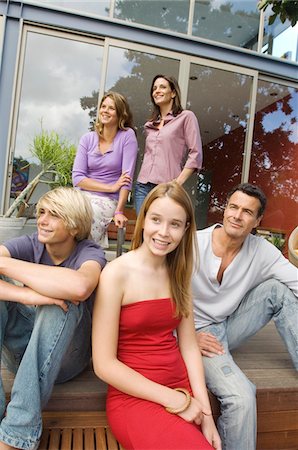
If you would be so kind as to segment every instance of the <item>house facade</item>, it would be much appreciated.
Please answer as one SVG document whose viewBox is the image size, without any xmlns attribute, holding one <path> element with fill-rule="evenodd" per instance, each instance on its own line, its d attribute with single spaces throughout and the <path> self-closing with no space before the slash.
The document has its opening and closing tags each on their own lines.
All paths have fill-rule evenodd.
<svg viewBox="0 0 298 450">
<path fill-rule="evenodd" d="M 298 174 L 298 102 L 297 27 L 277 20 L 270 26 L 268 22 L 270 11 L 259 13 L 256 0 L 178 0 L 20 1 L 0 0 L 0 211 L 4 211 L 16 192 L 24 187 L 36 169 L 30 151 L 33 138 L 42 129 L 53 130 L 68 141 L 77 145 L 81 136 L 89 130 L 96 116 L 97 106 L 104 92 L 114 90 L 126 96 L 133 112 L 139 145 L 138 171 L 142 157 L 144 145 L 143 125 L 149 116 L 151 79 L 157 74 L 173 75 L 178 79 L 181 89 L 183 106 L 196 114 L 199 122 L 203 145 L 204 159 L 202 171 L 189 180 L 187 188 L 193 199 L 198 227 L 202 228 L 221 220 L 226 194 L 236 183 L 248 181 L 259 185 L 268 197 L 268 207 L 261 226 L 273 230 L 280 230 L 288 234 L 297 226 Z"/>
</svg>

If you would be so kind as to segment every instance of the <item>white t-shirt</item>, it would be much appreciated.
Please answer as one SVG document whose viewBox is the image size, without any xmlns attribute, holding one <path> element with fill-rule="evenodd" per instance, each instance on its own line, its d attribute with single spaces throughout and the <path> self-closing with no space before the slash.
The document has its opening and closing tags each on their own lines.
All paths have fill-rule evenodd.
<svg viewBox="0 0 298 450">
<path fill-rule="evenodd" d="M 196 330 L 209 324 L 221 322 L 234 312 L 247 292 L 266 280 L 275 279 L 287 285 L 298 298 L 298 269 L 288 261 L 276 247 L 261 237 L 252 235 L 247 236 L 240 251 L 224 272 L 221 284 L 217 281 L 217 276 L 221 263 L 221 258 L 214 255 L 212 248 L 212 233 L 214 228 L 222 225 L 216 224 L 208 228 L 197 231 L 199 254 L 198 264 L 194 271 L 192 286 L 194 305 L 194 313 Z"/>
</svg>

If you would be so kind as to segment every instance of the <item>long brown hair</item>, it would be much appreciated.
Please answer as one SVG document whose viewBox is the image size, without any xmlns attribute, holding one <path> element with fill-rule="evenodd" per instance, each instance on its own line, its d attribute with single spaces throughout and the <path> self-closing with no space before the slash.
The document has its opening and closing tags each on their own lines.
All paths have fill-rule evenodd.
<svg viewBox="0 0 298 450">
<path fill-rule="evenodd" d="M 195 243 L 196 237 L 195 233 L 196 229 L 193 209 L 191 201 L 186 191 L 177 182 L 173 182 L 164 183 L 157 185 L 147 196 L 142 206 L 136 222 L 134 234 L 132 241 L 132 250 L 136 249 L 142 245 L 143 239 L 143 228 L 146 215 L 149 208 L 156 199 L 164 197 L 169 197 L 183 208 L 186 214 L 186 220 L 187 226 L 181 241 L 175 250 L 167 255 L 167 262 L 172 296 L 175 303 L 177 316 L 188 316 L 192 303 L 190 286 L 195 254 Z"/>
<path fill-rule="evenodd" d="M 173 105 L 172 112 L 174 116 L 176 116 L 182 112 L 183 110 L 181 103 L 181 94 L 179 85 L 177 79 L 172 76 L 170 76 L 159 74 L 153 78 L 150 90 L 150 94 L 153 107 L 152 114 L 149 120 L 152 121 L 156 121 L 160 115 L 160 107 L 155 104 L 153 96 L 153 89 L 155 81 L 159 78 L 163 78 L 164 79 L 169 83 L 171 90 L 175 92 L 176 95 L 173 99 Z"/>
<path fill-rule="evenodd" d="M 99 111 L 103 102 L 107 97 L 114 101 L 116 111 L 118 119 L 118 129 L 125 130 L 129 128 L 134 129 L 133 123 L 133 119 L 131 111 L 128 103 L 126 98 L 122 95 L 116 92 L 110 91 L 105 94 L 102 98 L 99 106 L 98 111 L 97 119 L 95 124 L 95 128 L 99 136 L 102 136 L 103 131 L 104 127 L 100 119 Z"/>
</svg>

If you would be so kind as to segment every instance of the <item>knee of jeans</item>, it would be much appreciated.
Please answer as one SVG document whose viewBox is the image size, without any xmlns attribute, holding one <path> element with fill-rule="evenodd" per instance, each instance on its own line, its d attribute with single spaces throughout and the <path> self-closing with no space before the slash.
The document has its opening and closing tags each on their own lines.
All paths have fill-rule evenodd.
<svg viewBox="0 0 298 450">
<path fill-rule="evenodd" d="M 267 291 L 271 293 L 271 299 L 275 305 L 276 304 L 280 308 L 284 302 L 288 299 L 290 304 L 294 299 L 295 304 L 297 300 L 293 292 L 283 283 L 279 281 L 274 279 L 270 279 L 263 283 L 263 285 L 267 290 Z"/>
<path fill-rule="evenodd" d="M 231 395 L 223 398 L 221 401 L 223 407 L 229 407 L 230 410 L 236 410 L 240 412 L 245 415 L 255 411 L 256 405 L 256 389 L 254 385 L 247 379 L 247 383 L 239 385 L 238 388 L 235 385 L 235 388 Z"/>
<path fill-rule="evenodd" d="M 265 289 L 273 293 L 274 294 L 282 295 L 284 292 L 289 290 L 289 289 L 286 285 L 275 279 L 271 279 L 267 280 L 261 284 Z"/>
</svg>

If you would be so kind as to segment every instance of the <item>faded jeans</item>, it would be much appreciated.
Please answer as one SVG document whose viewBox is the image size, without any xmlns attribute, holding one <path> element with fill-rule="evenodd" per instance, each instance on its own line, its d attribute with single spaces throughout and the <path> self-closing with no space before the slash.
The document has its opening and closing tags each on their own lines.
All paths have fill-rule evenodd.
<svg viewBox="0 0 298 450">
<path fill-rule="evenodd" d="M 142 205 L 147 195 L 156 185 L 157 184 L 149 183 L 143 184 L 145 183 L 136 182 L 135 187 L 135 207 L 137 215 L 139 214 Z"/>
<path fill-rule="evenodd" d="M 79 304 L 79 306 L 69 303 L 69 307 L 66 313 L 59 307 L 54 305 L 35 307 L 30 307 L 17 303 L 12 302 L 0 301 L 0 316 L 2 361 L 16 374 L 11 393 L 11 399 L 7 407 L 5 416 L 5 396 L 1 378 L 0 389 L 0 412 L 2 420 L 0 426 L 0 440 L 14 447 L 33 450 L 37 449 L 42 431 L 42 424 L 41 411 L 48 401 L 51 394 L 54 383 L 67 381 L 82 371 L 88 364 L 90 360 L 90 350 L 91 316 L 85 302 Z"/>
<path fill-rule="evenodd" d="M 196 331 L 211 332 L 223 345 L 225 349 L 225 354 L 212 357 L 203 357 L 207 387 L 218 399 L 220 403 L 221 414 L 217 423 L 218 428 L 222 441 L 223 450 L 256 450 L 256 409 L 255 386 L 247 378 L 234 361 L 230 351 L 241 345 L 244 341 L 262 328 L 273 318 L 278 331 L 284 341 L 296 369 L 298 371 L 298 299 L 285 285 L 275 280 L 268 280 L 250 291 L 244 297 L 236 311 L 223 322 L 206 326 Z"/>
</svg>

